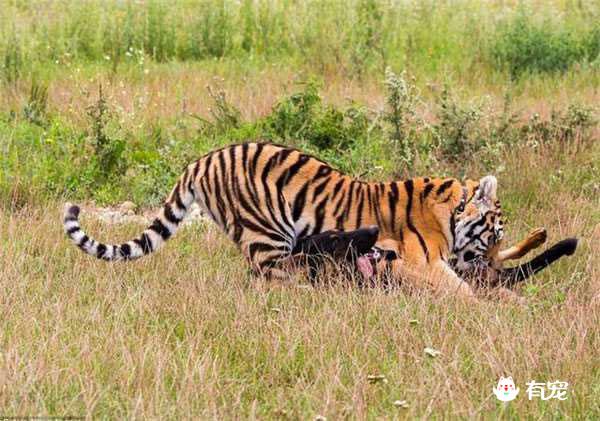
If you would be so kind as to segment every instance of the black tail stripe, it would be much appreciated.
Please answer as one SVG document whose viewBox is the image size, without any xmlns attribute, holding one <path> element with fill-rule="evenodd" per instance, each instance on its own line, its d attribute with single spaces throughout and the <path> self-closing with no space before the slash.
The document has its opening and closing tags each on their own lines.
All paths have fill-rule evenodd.
<svg viewBox="0 0 600 421">
<path fill-rule="evenodd" d="M 141 247 L 144 254 L 148 254 L 152 252 L 153 248 L 152 243 L 149 236 L 145 233 L 143 233 L 139 239 L 136 239 L 133 241 Z"/>
<path fill-rule="evenodd" d="M 99 258 L 103 258 L 107 250 L 107 249 L 106 245 L 102 244 L 99 244 L 97 247 L 97 251 L 96 256 Z"/>
<path fill-rule="evenodd" d="M 181 221 L 182 219 L 175 216 L 173 212 L 170 204 L 165 204 L 164 207 L 164 214 L 167 221 L 175 225 L 178 225 Z"/>
<path fill-rule="evenodd" d="M 86 243 L 89 241 L 89 237 L 86 235 L 84 235 L 80 240 L 77 245 L 81 248 L 83 249 L 84 248 Z"/>
<path fill-rule="evenodd" d="M 120 244 L 119 249 L 120 253 L 123 258 L 127 260 L 128 259 L 131 257 L 131 248 L 129 244 L 125 243 L 121 245 Z"/>
<path fill-rule="evenodd" d="M 163 240 L 167 240 L 170 238 L 171 234 L 170 230 L 164 225 L 160 219 L 156 218 L 150 226 L 149 228 L 161 236 Z"/>
<path fill-rule="evenodd" d="M 76 232 L 80 231 L 80 227 L 79 226 L 75 226 L 73 227 L 72 227 L 67 230 L 67 234 L 70 236 Z"/>
</svg>

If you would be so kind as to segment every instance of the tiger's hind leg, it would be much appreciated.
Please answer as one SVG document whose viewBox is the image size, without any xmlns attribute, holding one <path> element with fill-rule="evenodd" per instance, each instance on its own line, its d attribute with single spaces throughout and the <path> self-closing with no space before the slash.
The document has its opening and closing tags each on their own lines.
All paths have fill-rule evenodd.
<svg viewBox="0 0 600 421">
<path fill-rule="evenodd" d="M 259 276 L 271 282 L 280 283 L 288 283 L 291 279 L 290 275 L 293 271 L 292 246 L 291 242 L 288 243 L 279 241 L 275 242 L 270 238 L 266 236 L 255 236 L 250 240 L 242 241 L 240 245 L 243 254 L 249 262 L 254 273 Z"/>
</svg>

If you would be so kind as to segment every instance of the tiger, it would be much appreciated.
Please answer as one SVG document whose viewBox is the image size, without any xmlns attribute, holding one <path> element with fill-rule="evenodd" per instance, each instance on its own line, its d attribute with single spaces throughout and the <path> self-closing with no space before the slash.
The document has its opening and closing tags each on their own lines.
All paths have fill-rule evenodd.
<svg viewBox="0 0 600 421">
<path fill-rule="evenodd" d="M 81 228 L 79 221 L 80 207 L 66 202 L 63 218 L 64 232 L 83 252 L 106 261 L 133 260 L 154 252 L 173 236 L 194 202 L 239 248 L 255 274 L 267 280 L 286 282 L 290 280 L 287 265 L 298 240 L 328 230 L 346 231 L 376 225 L 382 237 L 395 239 L 403 245 L 403 259 L 426 278 L 437 279 L 436 286 L 467 297 L 473 296 L 471 289 L 447 263 L 453 254 L 466 263 L 470 253 L 485 254 L 503 235 L 502 211 L 496 197 L 497 181 L 494 176 L 486 176 L 477 181 L 469 180 L 463 183 L 455 178 L 423 177 L 387 182 L 366 182 L 347 175 L 314 156 L 291 147 L 265 142 L 249 142 L 227 146 L 210 152 L 186 167 L 152 223 L 136 238 L 118 245 L 101 243 L 86 234 Z"/>
</svg>

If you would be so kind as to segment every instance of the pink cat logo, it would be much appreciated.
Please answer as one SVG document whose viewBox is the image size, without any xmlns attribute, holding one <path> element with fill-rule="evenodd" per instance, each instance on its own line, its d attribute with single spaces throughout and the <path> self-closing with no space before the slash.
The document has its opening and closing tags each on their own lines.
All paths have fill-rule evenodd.
<svg viewBox="0 0 600 421">
<path fill-rule="evenodd" d="M 519 388 L 516 388 L 512 377 L 500 377 L 497 387 L 493 388 L 493 392 L 500 401 L 507 402 L 511 401 L 515 399 L 519 392 Z"/>
</svg>

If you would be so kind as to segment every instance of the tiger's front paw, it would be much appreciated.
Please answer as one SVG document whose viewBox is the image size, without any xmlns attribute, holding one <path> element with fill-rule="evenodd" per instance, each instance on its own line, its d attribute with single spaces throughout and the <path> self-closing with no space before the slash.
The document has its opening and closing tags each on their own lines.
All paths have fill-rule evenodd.
<svg viewBox="0 0 600 421">
<path fill-rule="evenodd" d="M 531 231 L 530 231 L 527 237 L 527 242 L 531 249 L 536 248 L 540 246 L 547 241 L 547 232 L 545 228 L 537 228 Z"/>
</svg>

